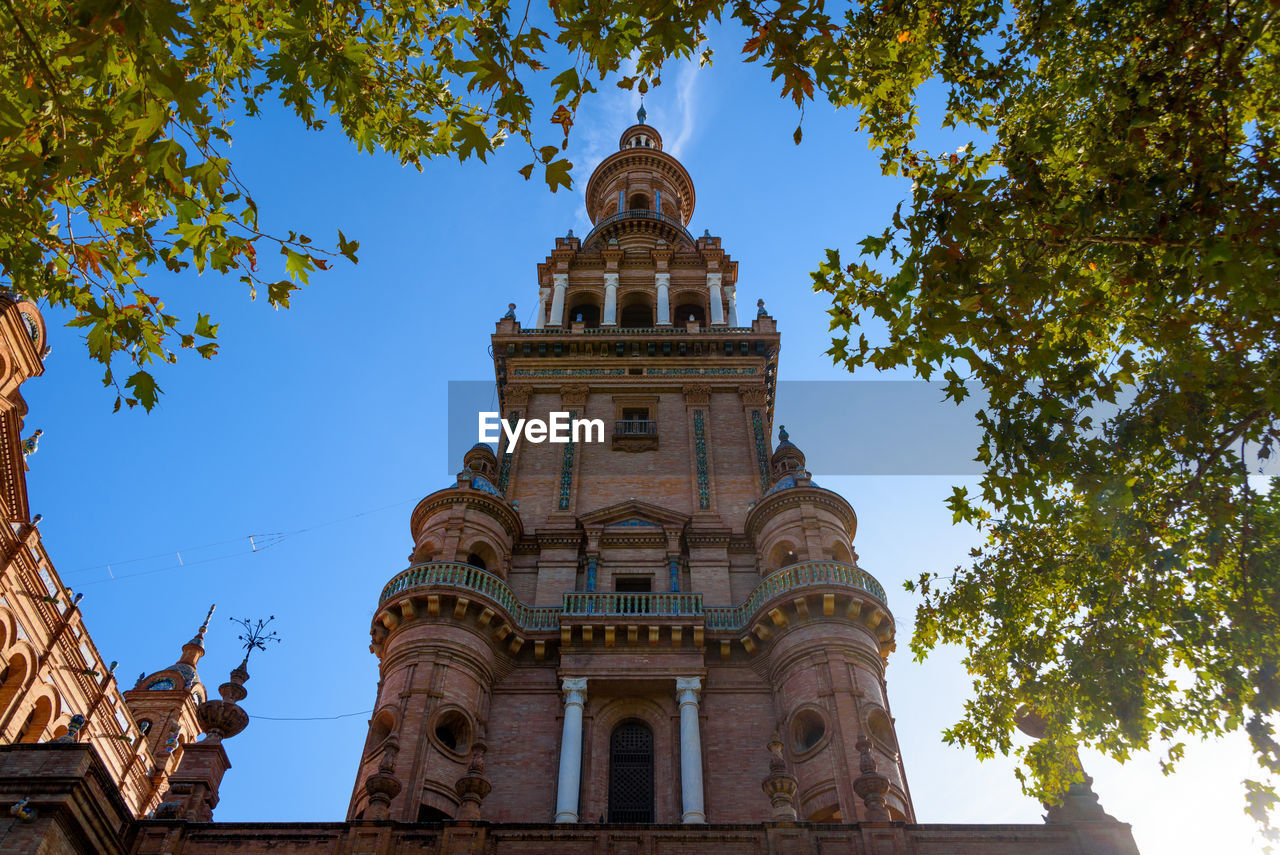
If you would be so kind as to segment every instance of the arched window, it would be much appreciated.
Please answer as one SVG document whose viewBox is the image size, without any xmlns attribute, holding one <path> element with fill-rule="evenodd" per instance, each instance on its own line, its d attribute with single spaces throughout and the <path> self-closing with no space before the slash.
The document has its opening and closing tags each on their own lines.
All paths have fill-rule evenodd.
<svg viewBox="0 0 1280 855">
<path fill-rule="evenodd" d="M 487 570 L 486 560 L 479 554 L 474 552 L 469 554 L 466 563 L 471 566 L 476 567 L 482 570 Z"/>
<path fill-rule="evenodd" d="M 677 306 L 673 314 L 674 318 L 674 322 L 676 326 L 686 328 L 690 325 L 696 323 L 700 326 L 706 327 L 705 312 L 701 305 L 689 303 L 685 303 Z"/>
<path fill-rule="evenodd" d="M 642 301 L 625 306 L 621 310 L 619 316 L 619 326 L 623 328 L 648 328 L 654 326 L 654 316 L 651 307 Z"/>
<path fill-rule="evenodd" d="M 622 722 L 613 732 L 610 742 L 609 795 L 609 822 L 634 823 L 650 823 L 654 821 L 654 762 L 653 733 L 646 724 L 636 721 Z"/>
<path fill-rule="evenodd" d="M 145 719 L 138 721 L 138 728 L 142 736 L 146 736 L 149 732 L 152 726 L 152 721 Z"/>
<path fill-rule="evenodd" d="M 569 316 L 571 323 L 576 323 L 580 322 L 584 324 L 585 328 L 591 329 L 599 327 L 601 314 L 599 307 L 590 303 L 578 304 L 569 312 Z"/>
<path fill-rule="evenodd" d="M 644 194 L 636 193 L 631 196 L 628 210 L 649 210 L 649 203 L 648 199 Z"/>
</svg>

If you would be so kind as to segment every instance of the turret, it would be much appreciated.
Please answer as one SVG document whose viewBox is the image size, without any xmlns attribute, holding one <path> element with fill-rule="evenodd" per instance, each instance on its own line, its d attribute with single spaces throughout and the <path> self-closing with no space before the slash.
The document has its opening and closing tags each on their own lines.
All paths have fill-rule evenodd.
<svg viewBox="0 0 1280 855">
<path fill-rule="evenodd" d="M 145 808 L 149 811 L 155 807 L 166 787 L 169 777 L 181 761 L 184 743 L 194 742 L 203 731 L 197 715 L 197 707 L 206 700 L 206 691 L 197 673 L 197 664 L 205 653 L 204 640 L 215 606 L 211 606 L 196 634 L 184 645 L 177 662 L 156 672 L 141 675 L 134 688 L 123 693 L 123 697 L 144 739 L 150 765 L 149 774 L 152 784 L 152 796 Z"/>
</svg>

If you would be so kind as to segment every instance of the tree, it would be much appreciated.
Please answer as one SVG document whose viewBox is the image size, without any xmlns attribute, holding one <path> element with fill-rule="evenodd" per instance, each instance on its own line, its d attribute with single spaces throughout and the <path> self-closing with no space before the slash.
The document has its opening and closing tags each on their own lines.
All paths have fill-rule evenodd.
<svg viewBox="0 0 1280 855">
<path fill-rule="evenodd" d="M 278 304 L 328 258 L 303 236 L 259 233 L 255 208 L 220 150 L 236 110 L 252 117 L 270 92 L 312 128 L 332 114 L 359 149 L 383 149 L 414 165 L 431 156 L 483 157 L 508 136 L 522 139 L 553 190 L 569 183 L 563 151 L 578 103 L 630 59 L 636 70 L 615 83 L 645 92 L 671 57 L 712 59 L 704 31 L 727 13 L 745 28 L 744 58 L 766 64 L 783 94 L 801 108 L 814 96 L 856 111 L 886 174 L 912 177 L 914 189 L 883 232 L 863 240 L 855 263 L 831 251 L 814 274 L 815 287 L 832 294 L 833 358 L 853 371 L 904 368 L 945 379 L 949 397 L 982 396 L 981 490 L 951 496 L 956 521 L 978 525 L 986 536 L 969 565 L 912 582 L 924 597 L 913 646 L 919 657 L 943 642 L 964 645 L 976 693 L 947 737 L 986 754 L 1015 751 L 1026 761 L 1028 789 L 1052 801 L 1065 790 L 1076 745 L 1091 745 L 1121 759 L 1159 739 L 1246 729 L 1264 775 L 1248 787 L 1248 808 L 1261 819 L 1275 804 L 1280 755 L 1274 729 L 1280 702 L 1280 491 L 1254 489 L 1244 461 L 1274 451 L 1280 379 L 1276 122 L 1280 77 L 1274 5 L 1246 0 L 1082 0 L 1075 4 L 881 0 L 829 11 L 822 0 L 560 0 L 515 14 L 503 0 L 268 3 L 264 0 L 0 2 L 0 267 L 15 291 L 75 308 L 95 358 L 127 357 L 139 368 L 124 384 L 148 408 L 157 391 L 145 365 L 173 358 L 170 339 L 212 356 L 216 327 L 202 314 L 187 333 L 140 284 L 150 265 L 234 272 Z M 973 131 L 974 143 L 954 152 L 923 151 L 915 137 L 921 87 L 932 81 L 947 90 L 944 125 Z M 525 81 L 554 73 L 553 144 L 544 144 Z M 1014 713 L 1026 705 L 1044 722 L 1045 737 L 1027 750 L 1013 746 Z M 290 279 L 258 279 L 257 246 L 278 246 Z M 888 328 L 876 343 L 857 330 L 865 316 Z M 337 252 L 354 258 L 356 246 L 339 233 Z"/>
</svg>

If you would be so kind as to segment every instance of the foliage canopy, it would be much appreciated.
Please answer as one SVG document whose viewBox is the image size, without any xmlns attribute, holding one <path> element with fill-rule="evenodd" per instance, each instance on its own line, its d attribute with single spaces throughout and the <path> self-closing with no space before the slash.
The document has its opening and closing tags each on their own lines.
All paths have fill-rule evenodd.
<svg viewBox="0 0 1280 855">
<path fill-rule="evenodd" d="M 143 284 L 149 267 L 232 272 L 277 305 L 336 253 L 354 259 L 357 245 L 340 233 L 334 250 L 319 251 L 305 235 L 259 232 L 256 207 L 221 150 L 231 140 L 229 118 L 276 97 L 312 129 L 335 120 L 360 150 L 384 150 L 411 165 L 433 156 L 484 157 L 506 138 L 520 137 L 552 190 L 569 183 L 563 150 L 579 101 L 631 60 L 635 71 L 615 83 L 646 90 L 671 58 L 711 58 L 705 29 L 728 14 L 748 31 L 742 54 L 769 67 L 781 93 L 801 107 L 814 96 L 856 111 L 886 174 L 912 178 L 912 196 L 849 264 L 833 249 L 814 274 L 815 287 L 832 295 L 833 359 L 853 370 L 902 368 L 945 379 L 950 397 L 981 396 L 984 476 L 975 496 L 958 488 L 950 501 L 957 521 L 977 524 L 986 536 L 969 565 L 911 583 L 924 597 L 913 645 L 918 656 L 945 642 L 963 645 L 976 683 L 964 717 L 946 735 L 984 754 L 1022 752 L 1033 791 L 1050 800 L 1064 789 L 1076 745 L 1092 745 L 1120 759 L 1158 739 L 1199 735 L 1246 729 L 1264 775 L 1248 785 L 1249 809 L 1261 819 L 1274 804 L 1280 764 L 1280 491 L 1251 488 L 1242 455 L 1269 456 L 1276 442 L 1280 371 L 1276 122 L 1280 83 L 1274 4 L 1253 0 L 1082 0 L 1078 3 L 892 0 L 829 7 L 820 0 L 550 0 L 545 30 L 502 0 L 272 3 L 265 0 L 0 0 L 0 270 L 14 292 L 71 307 L 111 385 L 113 356 L 133 363 L 123 400 L 151 407 L 158 391 L 146 365 L 176 359 L 173 343 L 212 356 L 217 327 L 203 314 L 187 327 Z M 949 153 L 923 150 L 914 136 L 921 87 L 929 82 L 946 90 L 945 125 L 974 131 L 974 144 Z M 1026 750 L 1011 741 L 1016 710 L 1025 703 L 1046 722 L 1045 737 Z M 525 80 L 553 72 L 554 108 L 536 118 Z M 279 249 L 287 279 L 259 273 L 259 248 Z M 875 343 L 859 330 L 864 318 L 888 329 Z"/>
</svg>

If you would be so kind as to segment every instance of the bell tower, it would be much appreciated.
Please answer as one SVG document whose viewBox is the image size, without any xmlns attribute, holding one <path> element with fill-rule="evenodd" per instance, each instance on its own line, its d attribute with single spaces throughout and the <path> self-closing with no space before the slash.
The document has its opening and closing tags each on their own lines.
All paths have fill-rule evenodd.
<svg viewBox="0 0 1280 855">
<path fill-rule="evenodd" d="M 372 650 L 380 659 L 381 681 L 350 804 L 349 818 L 421 821 L 478 816 L 496 822 L 755 823 L 788 816 L 811 822 L 915 820 L 883 679 L 895 632 L 884 591 L 856 562 L 856 514 L 844 498 L 815 484 L 785 429 L 771 445 L 780 337 L 763 304 L 741 319 L 737 307 L 738 267 L 708 230 L 696 238 L 689 229 L 695 202 L 693 181 L 642 112 L 585 185 L 590 233 L 560 237 L 537 270 L 539 300 L 534 329 L 523 329 L 512 312 L 498 322 L 492 343 L 500 416 L 511 426 L 561 413 L 602 424 L 605 431 L 559 442 L 526 440 L 470 450 L 454 483 L 423 498 L 410 517 L 413 565 L 390 580 L 381 593 L 372 629 Z"/>
</svg>

